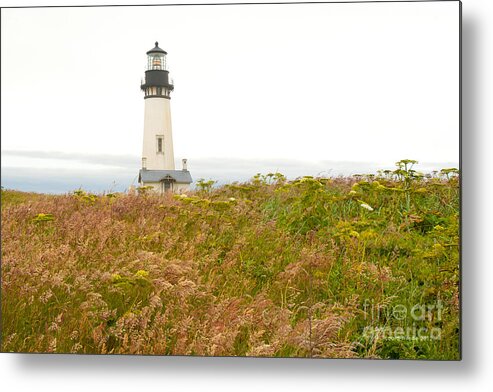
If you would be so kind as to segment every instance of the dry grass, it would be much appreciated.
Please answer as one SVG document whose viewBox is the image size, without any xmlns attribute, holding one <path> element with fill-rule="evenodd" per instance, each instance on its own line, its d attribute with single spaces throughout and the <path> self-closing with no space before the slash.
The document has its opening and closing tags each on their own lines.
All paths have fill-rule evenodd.
<svg viewBox="0 0 493 392">
<path fill-rule="evenodd" d="M 12 203 L 11 191 L 2 191 L 2 351 L 24 352 L 160 354 L 176 355 L 419 358 L 458 359 L 458 178 L 413 179 L 409 186 L 392 176 L 369 177 L 355 185 L 356 179 L 306 179 L 289 183 L 280 175 L 258 176 L 250 182 L 213 189 L 205 186 L 189 196 L 122 195 L 88 195 L 82 192 L 60 196 L 22 196 Z M 430 304 L 440 300 L 444 305 L 442 317 L 420 321 L 418 326 L 440 326 L 441 340 L 394 340 L 364 337 L 365 325 L 404 326 L 402 321 L 389 316 L 370 319 L 366 302 L 385 310 L 394 305 Z M 374 208 L 372 212 L 360 206 L 363 201 Z"/>
</svg>

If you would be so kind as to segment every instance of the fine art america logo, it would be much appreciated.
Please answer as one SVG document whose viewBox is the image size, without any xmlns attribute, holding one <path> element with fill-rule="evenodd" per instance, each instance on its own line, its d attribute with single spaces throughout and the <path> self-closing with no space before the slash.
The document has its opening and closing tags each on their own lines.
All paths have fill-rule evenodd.
<svg viewBox="0 0 493 392">
<path fill-rule="evenodd" d="M 365 319 L 370 321 L 371 325 L 366 326 L 363 332 L 363 336 L 371 340 L 441 340 L 441 328 L 433 325 L 439 324 L 442 319 L 443 304 L 439 299 L 436 303 L 424 304 L 416 304 L 411 306 L 402 304 L 390 305 L 376 305 L 371 301 L 366 300 L 363 304 Z"/>
</svg>

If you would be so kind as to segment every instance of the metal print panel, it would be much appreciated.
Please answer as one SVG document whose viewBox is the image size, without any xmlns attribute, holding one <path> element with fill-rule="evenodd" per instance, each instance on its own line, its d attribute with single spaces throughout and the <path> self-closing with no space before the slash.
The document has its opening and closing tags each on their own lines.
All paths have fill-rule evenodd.
<svg viewBox="0 0 493 392">
<path fill-rule="evenodd" d="M 47 353 L 460 360 L 460 48 L 461 4 L 457 1 L 426 2 L 358 2 L 350 3 L 21 8 L 2 8 L 2 253 L 1 278 L 2 352 Z"/>
</svg>

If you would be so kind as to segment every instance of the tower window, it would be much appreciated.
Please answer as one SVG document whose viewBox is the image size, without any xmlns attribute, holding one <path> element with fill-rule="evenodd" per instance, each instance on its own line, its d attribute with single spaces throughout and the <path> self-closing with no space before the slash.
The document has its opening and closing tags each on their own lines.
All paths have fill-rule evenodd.
<svg viewBox="0 0 493 392">
<path fill-rule="evenodd" d="M 157 138 L 157 153 L 163 153 L 164 147 L 164 136 L 160 135 L 158 135 Z"/>
</svg>

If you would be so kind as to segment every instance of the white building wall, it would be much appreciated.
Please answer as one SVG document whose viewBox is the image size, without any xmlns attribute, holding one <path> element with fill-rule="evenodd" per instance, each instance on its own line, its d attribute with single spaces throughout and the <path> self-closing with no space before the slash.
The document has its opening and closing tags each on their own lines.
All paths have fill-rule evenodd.
<svg viewBox="0 0 493 392">
<path fill-rule="evenodd" d="M 146 158 L 146 168 L 149 170 L 175 170 L 173 145 L 172 134 L 170 104 L 170 100 L 164 98 L 152 97 L 144 100 L 145 105 L 144 112 L 144 134 L 142 158 Z M 158 153 L 157 137 L 161 135 L 164 136 L 163 153 Z"/>
<path fill-rule="evenodd" d="M 151 186 L 153 192 L 161 192 L 162 187 L 161 183 L 152 182 L 148 182 L 146 183 L 142 183 L 143 186 Z"/>
<path fill-rule="evenodd" d="M 183 183 L 173 183 L 172 188 L 172 192 L 174 193 L 181 194 L 189 191 L 190 187 L 189 184 Z M 152 188 L 152 192 L 161 193 L 163 193 L 163 186 L 161 182 L 141 182 L 142 187 L 143 186 L 151 186 Z"/>
<path fill-rule="evenodd" d="M 175 183 L 173 187 L 173 192 L 178 193 L 184 193 L 189 191 L 189 184 L 177 183 Z"/>
</svg>

